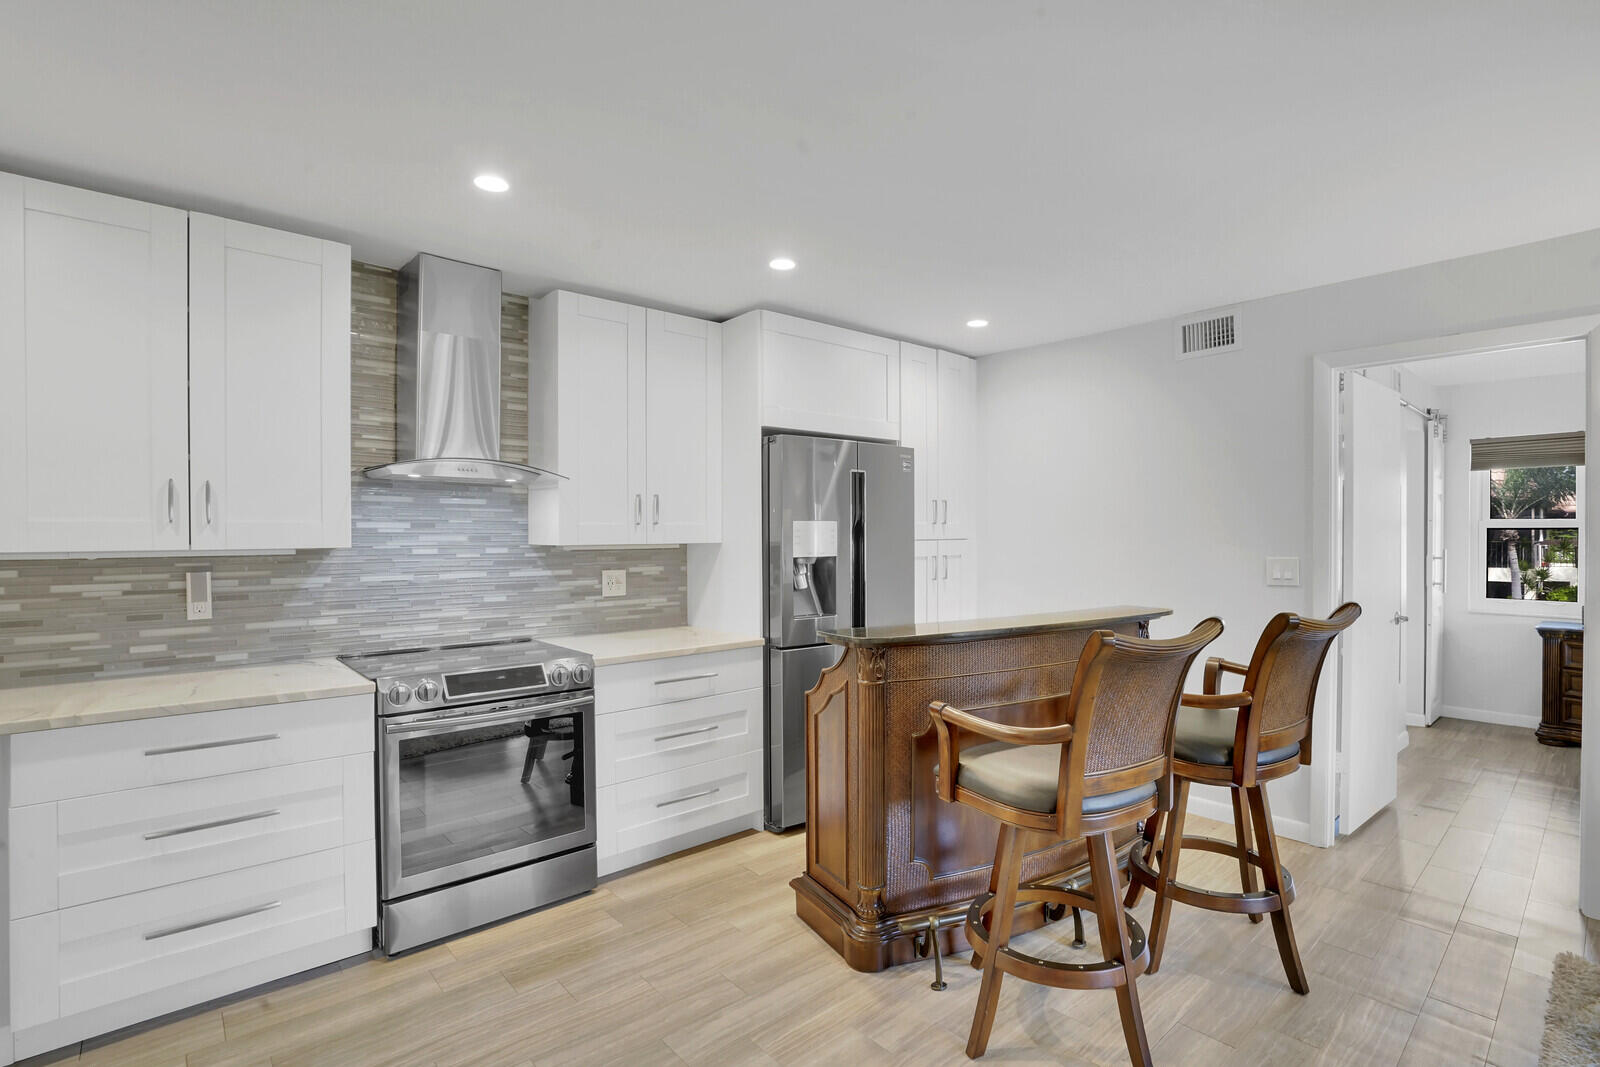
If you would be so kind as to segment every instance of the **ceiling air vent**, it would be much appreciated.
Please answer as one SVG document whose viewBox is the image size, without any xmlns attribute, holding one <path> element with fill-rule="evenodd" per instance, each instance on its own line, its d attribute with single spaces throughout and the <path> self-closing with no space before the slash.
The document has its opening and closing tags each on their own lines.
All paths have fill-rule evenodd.
<svg viewBox="0 0 1600 1067">
<path fill-rule="evenodd" d="M 1236 323 L 1236 311 L 1207 312 L 1203 317 L 1180 320 L 1177 327 L 1178 359 L 1187 359 L 1235 350 L 1239 342 Z"/>
</svg>

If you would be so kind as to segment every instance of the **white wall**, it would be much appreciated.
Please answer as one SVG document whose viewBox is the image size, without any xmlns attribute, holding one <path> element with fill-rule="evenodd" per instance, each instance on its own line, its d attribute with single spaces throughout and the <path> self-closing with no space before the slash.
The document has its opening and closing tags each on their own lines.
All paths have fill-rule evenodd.
<svg viewBox="0 0 1600 1067">
<path fill-rule="evenodd" d="M 1169 605 L 1176 614 L 1153 632 L 1171 635 L 1215 613 L 1231 625 L 1211 652 L 1246 658 L 1264 621 L 1280 610 L 1325 613 L 1335 605 L 1309 603 L 1309 576 L 1328 561 L 1312 559 L 1312 362 L 1315 354 L 1600 312 L 1600 230 L 1592 232 L 1240 305 L 1241 351 L 1181 362 L 1174 357 L 1174 324 L 1169 320 L 987 357 L 979 362 L 979 437 L 983 450 L 980 614 L 988 615 L 1126 602 Z M 1270 787 L 1281 830 L 1296 837 L 1307 834 L 1312 816 L 1307 773 L 1298 773 Z M 1270 555 L 1299 556 L 1306 586 L 1284 589 L 1265 586 L 1264 559 Z M 1314 751 L 1320 760 L 1332 756 L 1332 708 L 1319 708 Z"/>
<path fill-rule="evenodd" d="M 1449 437 L 1445 445 L 1445 512 L 1446 582 L 1441 675 L 1443 715 L 1530 727 L 1538 725 L 1541 696 L 1541 642 L 1535 630 L 1538 618 L 1489 614 L 1472 610 L 1472 594 L 1480 577 L 1472 571 L 1476 513 L 1469 488 L 1470 440 L 1476 438 L 1580 430 L 1585 421 L 1585 381 L 1582 373 L 1533 379 L 1455 385 L 1442 388 L 1440 405 L 1448 416 Z"/>
</svg>

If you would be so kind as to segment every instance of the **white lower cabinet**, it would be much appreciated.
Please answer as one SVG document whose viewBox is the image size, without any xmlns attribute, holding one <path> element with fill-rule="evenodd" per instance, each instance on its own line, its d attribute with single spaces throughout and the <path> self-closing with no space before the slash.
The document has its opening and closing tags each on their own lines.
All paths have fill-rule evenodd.
<svg viewBox="0 0 1600 1067">
<path fill-rule="evenodd" d="M 914 613 L 916 622 L 946 622 L 974 618 L 977 612 L 973 553 L 970 540 L 916 540 L 914 556 Z"/>
<path fill-rule="evenodd" d="M 597 724 L 596 749 L 598 864 L 602 876 L 742 830 L 759 827 L 763 793 L 762 648 L 756 647 L 717 653 L 674 657 L 599 668 L 596 678 Z"/>
<path fill-rule="evenodd" d="M 363 951 L 376 921 L 372 699 L 343 697 L 56 730 L 10 738 L 10 804 L 8 808 L 10 1019 L 15 1056 L 27 1056 Z"/>
</svg>

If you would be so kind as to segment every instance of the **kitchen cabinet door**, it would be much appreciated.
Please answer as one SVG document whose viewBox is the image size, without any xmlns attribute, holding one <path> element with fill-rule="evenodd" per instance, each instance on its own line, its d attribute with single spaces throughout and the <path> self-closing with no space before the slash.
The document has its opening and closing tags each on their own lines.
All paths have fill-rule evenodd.
<svg viewBox="0 0 1600 1067">
<path fill-rule="evenodd" d="M 938 575 L 935 584 L 937 591 L 936 620 L 942 622 L 965 620 L 976 617 L 976 584 L 970 542 L 963 540 L 942 540 L 937 543 L 938 551 L 937 561 Z"/>
<path fill-rule="evenodd" d="M 765 427 L 798 432 L 899 441 L 900 377 L 898 342 L 848 329 L 771 312 L 761 312 L 761 378 L 762 422 Z"/>
<path fill-rule="evenodd" d="M 345 245 L 200 214 L 189 215 L 191 518 L 191 543 L 196 550 L 257 550 L 344 547 L 350 545 L 350 249 Z"/>
<path fill-rule="evenodd" d="M 938 621 L 938 541 L 919 539 L 914 544 L 914 623 Z"/>
<path fill-rule="evenodd" d="M 6 399 L 0 441 L 0 552 L 181 551 L 189 546 L 186 294 L 186 215 L 181 211 L 8 175 L 0 175 L 0 396 Z"/>
<path fill-rule="evenodd" d="M 901 343 L 901 388 L 900 443 L 914 450 L 914 470 L 913 489 L 915 537 L 920 538 L 936 538 L 939 515 L 938 484 L 939 457 L 937 445 L 939 377 L 938 372 L 938 353 L 931 349 L 907 343 Z"/>
<path fill-rule="evenodd" d="M 530 457 L 567 478 L 556 485 L 529 490 L 531 543 L 587 546 L 646 543 L 646 310 L 641 307 L 557 290 L 530 308 L 530 395 L 546 404 L 543 412 L 530 411 Z"/>
<path fill-rule="evenodd" d="M 718 324 L 651 309 L 646 313 L 646 436 L 647 540 L 652 543 L 716 542 L 720 540 L 722 442 L 721 378 L 722 370 L 721 329 Z"/>
<path fill-rule="evenodd" d="M 974 428 L 976 417 L 976 360 L 940 350 L 938 354 L 937 418 L 938 492 L 940 507 L 937 531 L 941 538 L 964 539 L 976 536 L 976 458 L 977 438 Z"/>
</svg>

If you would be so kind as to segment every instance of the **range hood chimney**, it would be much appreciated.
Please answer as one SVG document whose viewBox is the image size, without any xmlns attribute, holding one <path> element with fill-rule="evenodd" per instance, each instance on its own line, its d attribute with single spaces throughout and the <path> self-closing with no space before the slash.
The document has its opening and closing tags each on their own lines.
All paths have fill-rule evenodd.
<svg viewBox="0 0 1600 1067">
<path fill-rule="evenodd" d="M 500 460 L 501 275 L 499 271 L 421 253 L 400 272 L 398 284 L 396 462 L 364 469 L 365 477 L 401 483 L 413 479 L 483 485 L 542 484 L 563 477 L 547 470 Z"/>
</svg>

